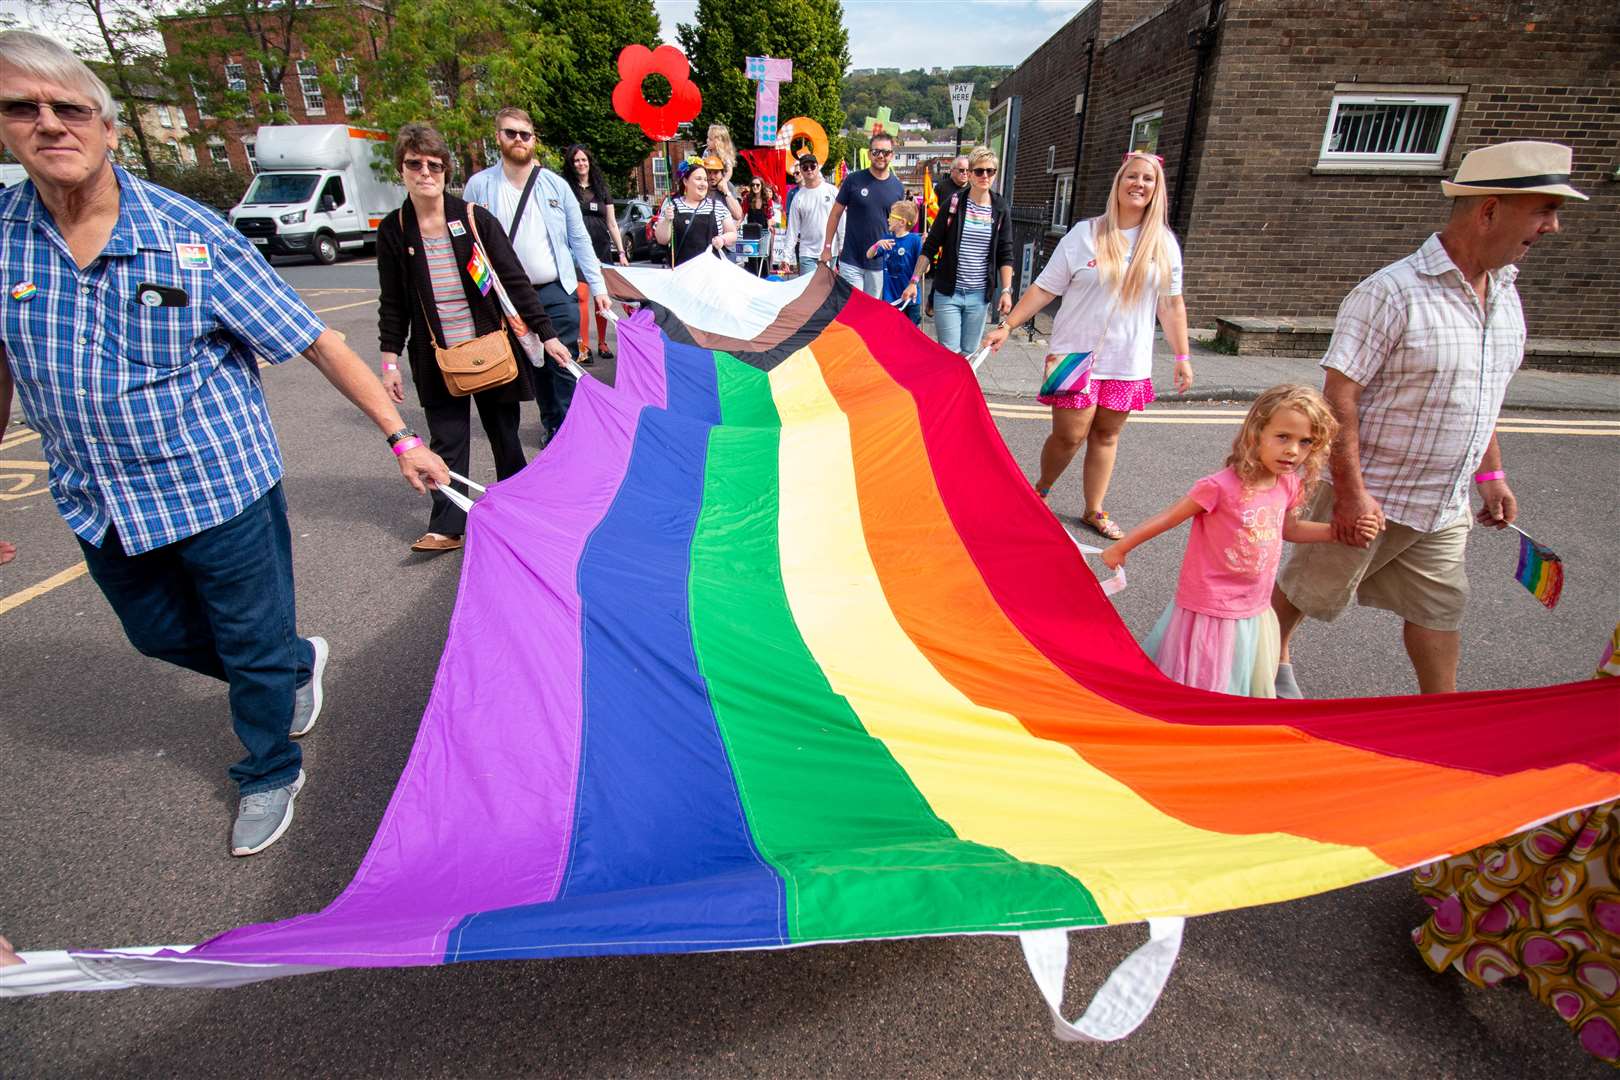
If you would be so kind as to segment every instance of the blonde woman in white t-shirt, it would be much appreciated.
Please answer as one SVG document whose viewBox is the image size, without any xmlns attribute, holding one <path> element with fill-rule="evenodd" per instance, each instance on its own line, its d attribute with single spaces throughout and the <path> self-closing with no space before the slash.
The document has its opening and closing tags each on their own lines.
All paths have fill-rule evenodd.
<svg viewBox="0 0 1620 1080">
<path fill-rule="evenodd" d="M 1083 469 L 1084 507 L 1081 522 L 1107 539 L 1119 540 L 1124 532 L 1103 507 L 1115 460 L 1119 436 L 1131 412 L 1143 410 L 1155 398 L 1150 376 L 1155 316 L 1176 354 L 1174 377 L 1176 390 L 1183 393 L 1193 385 L 1185 306 L 1181 293 L 1182 253 L 1166 222 L 1166 193 L 1162 163 L 1156 155 L 1132 151 L 1115 175 L 1105 214 L 1077 225 L 1064 237 L 1034 284 L 1026 290 L 1004 324 L 985 335 L 985 344 L 998 351 L 1010 332 L 1061 296 L 1063 301 L 1055 320 L 1045 367 L 1048 374 L 1061 365 L 1085 372 L 1085 362 L 1064 364 L 1071 356 L 1089 354 L 1090 369 L 1067 391 L 1039 396 L 1038 401 L 1052 407 L 1052 430 L 1043 447 L 1036 491 L 1044 500 L 1082 445 L 1086 447 Z"/>
</svg>

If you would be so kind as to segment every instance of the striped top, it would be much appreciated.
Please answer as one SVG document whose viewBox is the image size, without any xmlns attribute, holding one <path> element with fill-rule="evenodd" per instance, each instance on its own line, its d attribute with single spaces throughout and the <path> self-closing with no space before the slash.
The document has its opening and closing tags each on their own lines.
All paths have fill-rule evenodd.
<svg viewBox="0 0 1620 1080">
<path fill-rule="evenodd" d="M 982 206 L 967 198 L 965 202 L 962 233 L 957 256 L 956 292 L 983 291 L 987 282 L 993 215 L 993 207 L 988 204 Z"/>
<path fill-rule="evenodd" d="M 423 244 L 443 336 L 440 347 L 450 348 L 470 340 L 477 336 L 472 314 L 466 299 L 452 242 L 448 236 L 438 237 L 423 236 Z"/>
</svg>

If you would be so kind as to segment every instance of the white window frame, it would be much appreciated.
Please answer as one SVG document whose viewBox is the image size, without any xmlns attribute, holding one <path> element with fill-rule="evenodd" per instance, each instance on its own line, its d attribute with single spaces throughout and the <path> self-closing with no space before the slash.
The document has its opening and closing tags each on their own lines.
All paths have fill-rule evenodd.
<svg viewBox="0 0 1620 1080">
<path fill-rule="evenodd" d="M 268 68 L 261 60 L 258 62 L 259 78 L 265 95 L 268 96 L 274 92 L 268 76 Z"/>
<path fill-rule="evenodd" d="M 172 115 L 168 106 L 159 104 L 156 108 L 157 117 L 161 127 L 166 128 L 173 128 L 174 126 Z"/>
<path fill-rule="evenodd" d="M 1160 125 L 1159 130 L 1154 139 L 1152 147 L 1144 152 L 1157 155 L 1158 151 L 1159 134 L 1162 134 L 1162 126 L 1164 111 L 1162 106 L 1142 111 L 1133 115 L 1127 148 L 1127 152 L 1137 149 L 1137 132 L 1145 125 L 1157 120 Z"/>
<path fill-rule="evenodd" d="M 670 177 L 668 161 L 661 154 L 652 159 L 652 187 L 655 194 L 667 193 L 670 189 Z"/>
<path fill-rule="evenodd" d="M 229 169 L 231 167 L 227 147 L 223 140 L 211 139 L 208 143 L 209 164 L 213 167 Z"/>
<path fill-rule="evenodd" d="M 324 94 L 320 86 L 318 68 L 314 61 L 305 59 L 296 62 L 296 68 L 303 100 L 305 114 L 309 116 L 324 116 L 326 112 Z"/>
<path fill-rule="evenodd" d="M 1072 202 L 1074 177 L 1072 173 L 1065 173 L 1055 176 L 1055 186 L 1050 218 L 1050 226 L 1055 229 L 1068 229 L 1070 206 Z"/>
<path fill-rule="evenodd" d="M 1056 151 L 1057 149 L 1055 145 L 1049 145 L 1046 154 L 1046 163 L 1045 167 L 1048 174 L 1053 174 L 1056 170 Z"/>
<path fill-rule="evenodd" d="M 247 84 L 245 76 L 245 65 L 241 63 L 227 62 L 223 68 L 227 89 L 232 92 L 247 93 Z"/>
<path fill-rule="evenodd" d="M 1396 92 L 1335 92 L 1333 97 L 1324 129 L 1317 163 L 1318 167 L 1353 167 L 1359 170 L 1398 171 L 1412 170 L 1427 171 L 1444 167 L 1462 98 L 1461 94 L 1406 93 Z M 1388 153 L 1342 152 L 1332 148 L 1332 140 L 1340 109 L 1343 105 L 1392 105 L 1445 106 L 1447 110 L 1442 125 L 1436 149 L 1427 153 Z"/>
<path fill-rule="evenodd" d="M 258 171 L 258 166 L 256 152 L 256 139 L 244 139 L 242 141 L 249 170 L 250 175 L 256 175 Z"/>
<path fill-rule="evenodd" d="M 436 78 L 429 78 L 430 93 L 435 104 L 439 107 L 447 109 L 451 108 L 453 104 L 449 94 L 448 87 L 444 80 Z"/>
<path fill-rule="evenodd" d="M 335 62 L 335 69 L 340 78 L 344 108 L 347 115 L 358 115 L 363 109 L 363 101 L 361 93 L 358 73 L 346 72 L 346 68 L 353 62 L 350 58 L 339 56 Z"/>
</svg>

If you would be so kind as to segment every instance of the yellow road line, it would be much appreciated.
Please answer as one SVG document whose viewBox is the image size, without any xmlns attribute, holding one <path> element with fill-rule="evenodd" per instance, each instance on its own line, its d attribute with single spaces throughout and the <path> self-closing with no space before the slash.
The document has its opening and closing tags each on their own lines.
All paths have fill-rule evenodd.
<svg viewBox="0 0 1620 1080">
<path fill-rule="evenodd" d="M 5 459 L 0 461 L 0 467 L 44 470 L 48 468 L 48 463 L 44 461 Z"/>
<path fill-rule="evenodd" d="M 1504 416 L 1499 418 L 1500 423 L 1521 425 L 1528 424 L 1551 427 L 1600 427 L 1605 428 L 1620 427 L 1620 420 L 1592 419 L 1564 419 L 1527 416 Z M 1247 415 L 1246 411 L 1211 409 L 1156 409 L 1136 419 L 1172 416 L 1205 417 L 1230 417 L 1241 418 Z M 1007 402 L 989 401 L 989 408 L 994 412 L 1045 417 L 1050 415 L 1050 407 Z"/>
<path fill-rule="evenodd" d="M 39 438 L 39 433 L 35 431 L 24 429 L 0 442 L 0 451 L 7 450 Z"/>
<path fill-rule="evenodd" d="M 82 562 L 34 585 L 0 599 L 0 616 L 86 574 L 88 570 L 87 565 Z"/>
<path fill-rule="evenodd" d="M 1558 421 L 1534 419 L 1499 423 L 1496 429 L 1497 433 L 1620 437 L 1620 421 Z M 1244 414 L 1217 414 L 1171 413 L 1160 411 L 1132 417 L 1131 424 L 1236 425 Z M 1049 414 L 1044 411 L 1017 411 L 997 405 L 990 405 L 991 416 L 1020 420 L 1045 420 Z M 1588 425 L 1580 427 L 1555 425 L 1577 423 Z"/>
</svg>

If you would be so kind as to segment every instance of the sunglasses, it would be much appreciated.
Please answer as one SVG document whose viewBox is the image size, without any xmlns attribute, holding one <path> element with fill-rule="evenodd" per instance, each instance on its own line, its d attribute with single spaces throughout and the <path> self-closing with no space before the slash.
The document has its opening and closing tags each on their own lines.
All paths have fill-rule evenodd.
<svg viewBox="0 0 1620 1080">
<path fill-rule="evenodd" d="M 508 128 L 502 128 L 499 133 L 509 141 L 514 141 L 527 142 L 535 138 L 535 132 Z"/>
<path fill-rule="evenodd" d="M 415 173 L 425 170 L 429 173 L 436 176 L 444 173 L 446 168 L 445 163 L 439 160 L 405 159 L 402 163 L 403 170 Z"/>
<path fill-rule="evenodd" d="M 890 156 L 894 153 L 893 149 L 881 149 L 873 148 L 869 151 L 872 156 Z"/>
<path fill-rule="evenodd" d="M 976 167 L 970 170 L 973 175 L 977 177 L 987 178 L 995 176 L 998 170 L 996 167 Z"/>
<path fill-rule="evenodd" d="M 49 108 L 58 120 L 65 125 L 79 126 L 92 122 L 99 110 L 96 106 L 64 101 L 43 102 L 18 99 L 0 100 L 0 115 L 8 120 L 33 123 L 37 122 L 42 108 Z"/>
<path fill-rule="evenodd" d="M 1146 157 L 1151 158 L 1163 166 L 1164 160 L 1162 156 L 1144 151 L 1136 150 L 1125 153 L 1123 161 L 1128 162 L 1134 157 Z"/>
</svg>

